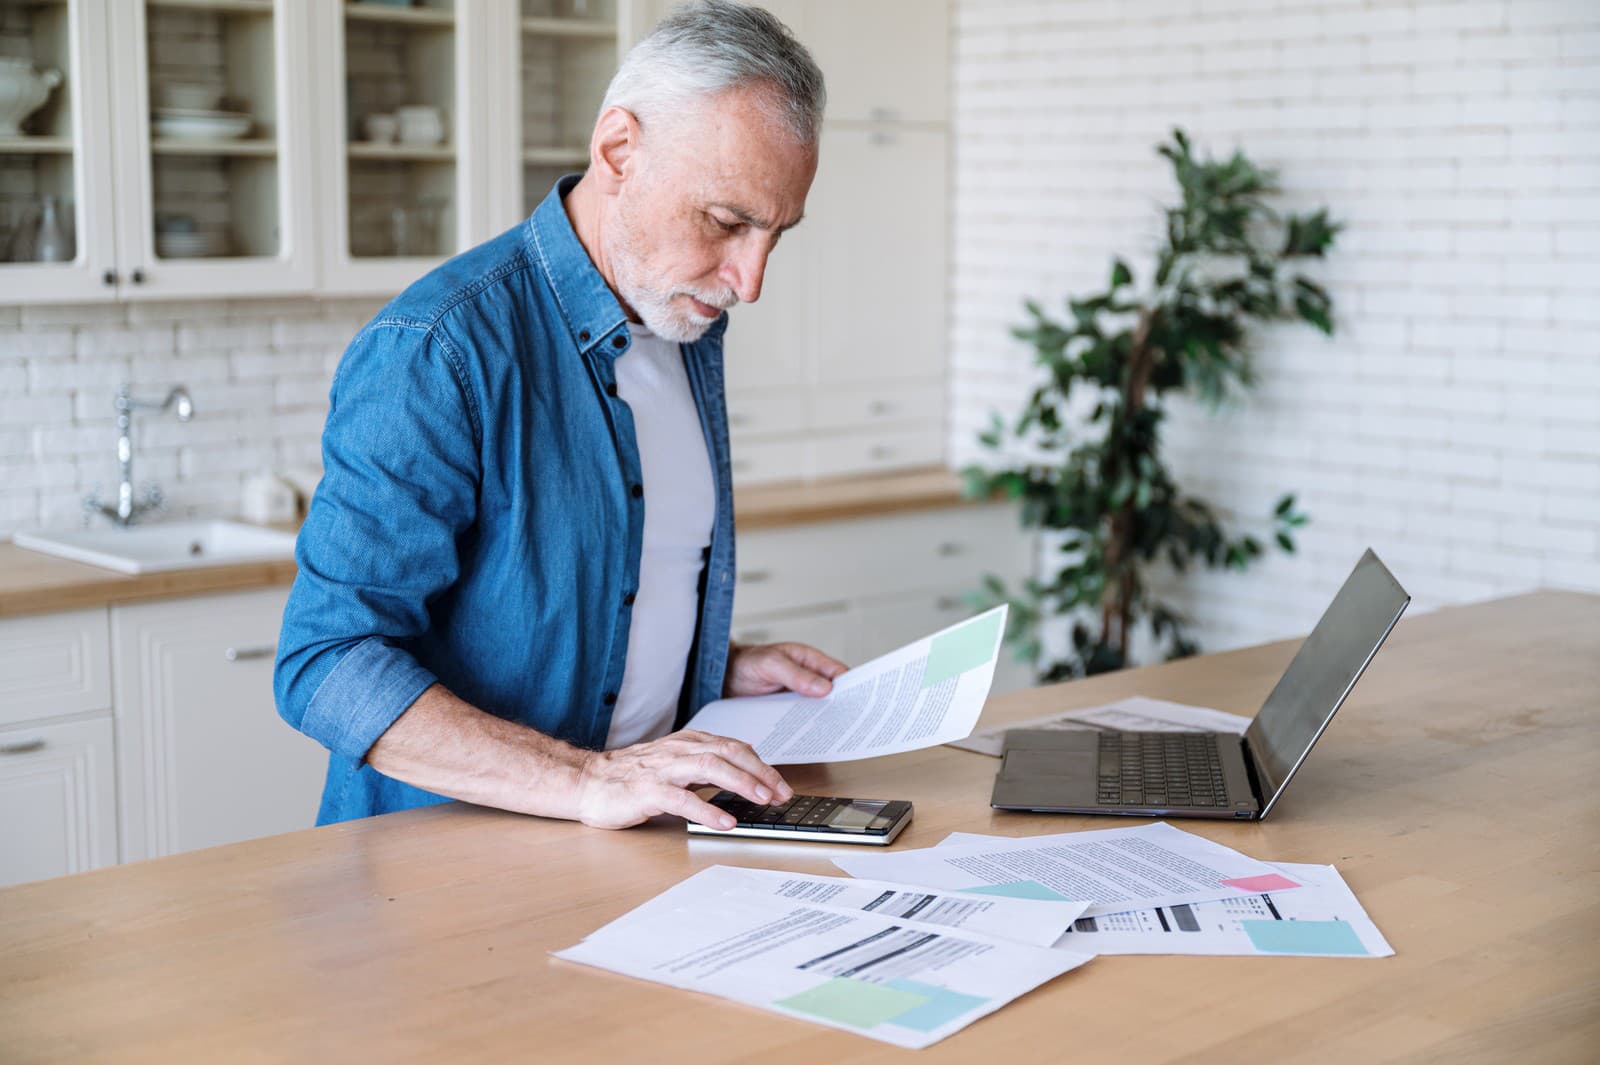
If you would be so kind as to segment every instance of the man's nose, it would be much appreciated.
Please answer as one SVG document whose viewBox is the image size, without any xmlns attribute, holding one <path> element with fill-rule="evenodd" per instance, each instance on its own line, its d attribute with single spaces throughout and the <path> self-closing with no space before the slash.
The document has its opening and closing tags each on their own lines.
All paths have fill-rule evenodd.
<svg viewBox="0 0 1600 1065">
<path fill-rule="evenodd" d="M 763 243 L 749 242 L 725 261 L 723 273 L 725 279 L 742 303 L 755 303 L 759 298 L 762 290 L 765 270 L 770 249 Z"/>
</svg>

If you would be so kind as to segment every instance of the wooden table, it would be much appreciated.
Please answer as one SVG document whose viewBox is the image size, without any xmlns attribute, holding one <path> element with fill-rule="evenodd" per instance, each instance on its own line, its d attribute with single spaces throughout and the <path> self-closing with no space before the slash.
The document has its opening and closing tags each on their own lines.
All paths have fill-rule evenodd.
<svg viewBox="0 0 1600 1065">
<path fill-rule="evenodd" d="M 546 952 L 564 947 L 695 870 L 717 862 L 830 873 L 827 849 L 695 840 L 665 822 L 617 834 L 453 804 L 312 830 L 0 891 L 0 1061 L 21 1062 L 798 1062 L 806 1065 L 908 1060 L 914 1052 L 729 1003 L 554 960 Z M 1269 822 L 1254 824 L 1188 822 L 1182 826 L 1262 859 L 1336 864 L 1398 954 L 1392 959 L 1105 957 L 1060 978 L 918 1056 L 925 1062 L 1594 1062 L 1600 1053 L 1600 597 L 1547 592 L 1403 620 Z M 1115 826 L 1106 819 L 1005 814 L 987 808 L 994 760 L 941 748 L 869 762 L 792 770 L 790 780 L 805 791 L 914 799 L 918 816 L 897 847 L 928 847 L 952 829 L 1018 835 Z M 1251 713 L 1270 688 L 1296 645 L 1289 641 L 995 699 L 984 722 L 1004 722 L 1137 693 Z"/>
</svg>

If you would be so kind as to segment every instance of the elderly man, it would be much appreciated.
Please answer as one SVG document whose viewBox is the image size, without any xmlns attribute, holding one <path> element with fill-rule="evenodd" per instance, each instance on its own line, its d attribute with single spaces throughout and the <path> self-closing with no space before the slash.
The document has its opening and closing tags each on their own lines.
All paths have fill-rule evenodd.
<svg viewBox="0 0 1600 1065">
<path fill-rule="evenodd" d="M 591 138 L 589 171 L 559 183 L 527 222 L 439 267 L 387 306 L 352 342 L 335 374 L 323 443 L 325 471 L 297 546 L 298 574 L 284 618 L 274 685 L 282 717 L 332 750 L 319 824 L 453 799 L 615 829 L 665 812 L 719 828 L 734 821 L 690 790 L 710 783 L 760 803 L 787 800 L 792 789 L 744 743 L 679 729 L 692 711 L 714 698 L 790 689 L 820 696 L 844 665 L 805 645 L 729 646 L 735 552 L 720 343 L 729 306 L 759 298 L 766 262 L 783 231 L 799 222 L 816 166 L 824 83 L 808 53 L 770 14 L 726 0 L 706 0 L 675 12 L 630 52 L 613 80 Z"/>
</svg>

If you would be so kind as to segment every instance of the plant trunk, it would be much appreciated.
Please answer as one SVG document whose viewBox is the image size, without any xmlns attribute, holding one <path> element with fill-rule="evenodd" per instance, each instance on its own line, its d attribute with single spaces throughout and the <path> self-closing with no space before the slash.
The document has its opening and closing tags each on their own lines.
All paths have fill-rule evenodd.
<svg viewBox="0 0 1600 1065">
<path fill-rule="evenodd" d="M 1134 502 L 1131 497 L 1111 517 L 1105 557 L 1107 580 L 1101 603 L 1101 645 L 1116 648 L 1123 664 L 1127 663 L 1136 583 L 1134 552 L 1137 524 Z M 1145 311 L 1131 337 L 1124 388 L 1123 418 L 1130 424 L 1145 406 L 1145 395 L 1153 368 L 1154 354 L 1149 343 L 1155 311 Z M 1133 455 L 1119 455 L 1119 466 L 1132 463 Z"/>
</svg>

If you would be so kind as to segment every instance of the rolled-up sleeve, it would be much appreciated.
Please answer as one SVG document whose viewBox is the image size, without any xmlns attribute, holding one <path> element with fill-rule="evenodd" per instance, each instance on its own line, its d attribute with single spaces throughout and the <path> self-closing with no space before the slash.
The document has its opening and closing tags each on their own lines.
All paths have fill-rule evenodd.
<svg viewBox="0 0 1600 1065">
<path fill-rule="evenodd" d="M 458 537 L 476 521 L 481 428 L 459 357 L 444 338 L 422 324 L 379 319 L 355 338 L 336 371 L 323 441 L 324 473 L 295 547 L 298 572 L 285 611 L 274 678 L 278 712 L 292 726 L 341 755 L 357 760 L 436 678 L 408 650 L 409 642 L 429 628 L 428 602 L 455 583 L 459 572 Z"/>
</svg>

